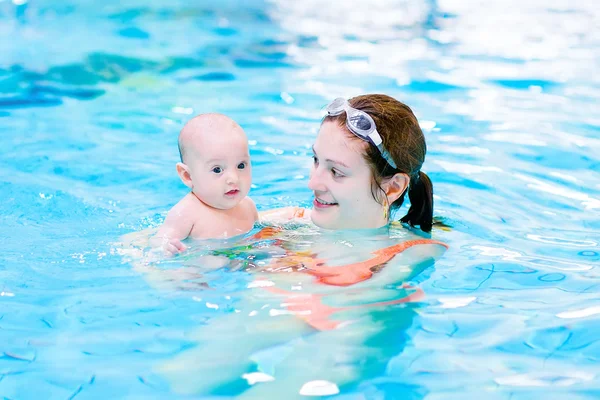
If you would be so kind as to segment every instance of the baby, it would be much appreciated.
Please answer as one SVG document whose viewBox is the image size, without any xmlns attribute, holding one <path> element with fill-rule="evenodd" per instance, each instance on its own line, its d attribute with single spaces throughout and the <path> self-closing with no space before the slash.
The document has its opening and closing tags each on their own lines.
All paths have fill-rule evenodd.
<svg viewBox="0 0 600 400">
<path fill-rule="evenodd" d="M 254 202 L 247 196 L 251 183 L 251 166 L 247 138 L 242 128 L 230 118 L 222 114 L 210 113 L 197 116 L 189 121 L 182 129 L 179 136 L 179 148 L 181 160 L 176 166 L 177 172 L 183 183 L 192 190 L 168 212 L 164 222 L 150 242 L 153 247 L 162 247 L 168 254 L 175 254 L 186 249 L 181 240 L 188 238 L 199 239 L 232 237 L 250 231 L 259 216 Z"/>
</svg>

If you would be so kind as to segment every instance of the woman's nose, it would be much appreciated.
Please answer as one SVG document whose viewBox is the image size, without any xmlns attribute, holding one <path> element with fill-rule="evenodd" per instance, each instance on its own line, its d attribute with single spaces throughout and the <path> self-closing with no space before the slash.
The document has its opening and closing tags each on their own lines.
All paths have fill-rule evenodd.
<svg viewBox="0 0 600 400">
<path fill-rule="evenodd" d="M 311 171 L 308 183 L 308 187 L 310 190 L 317 191 L 322 191 L 320 192 L 326 191 L 326 188 L 322 180 L 322 177 L 320 172 L 317 168 L 313 168 Z"/>
</svg>

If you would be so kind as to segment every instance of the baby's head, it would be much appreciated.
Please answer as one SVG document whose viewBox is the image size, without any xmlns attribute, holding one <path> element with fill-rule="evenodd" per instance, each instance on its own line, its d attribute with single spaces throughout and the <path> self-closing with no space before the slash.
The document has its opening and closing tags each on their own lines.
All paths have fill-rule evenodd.
<svg viewBox="0 0 600 400">
<path fill-rule="evenodd" d="M 218 209 L 229 209 L 234 207 L 249 193 L 251 182 L 251 167 L 247 137 L 242 128 L 234 121 L 225 115 L 213 113 L 199 115 L 188 121 L 181 131 L 179 137 L 179 147 L 181 162 L 177 164 L 177 172 L 184 184 L 189 187 L 200 200 L 209 206 Z"/>
</svg>

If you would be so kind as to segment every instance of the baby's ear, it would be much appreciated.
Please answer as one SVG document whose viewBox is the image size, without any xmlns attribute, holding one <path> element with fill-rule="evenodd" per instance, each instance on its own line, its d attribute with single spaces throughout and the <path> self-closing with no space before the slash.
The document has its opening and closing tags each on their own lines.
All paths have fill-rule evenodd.
<svg viewBox="0 0 600 400">
<path fill-rule="evenodd" d="M 186 164 L 180 162 L 176 164 L 176 169 L 178 174 L 181 180 L 187 187 L 192 188 L 192 180 L 189 168 Z"/>
</svg>

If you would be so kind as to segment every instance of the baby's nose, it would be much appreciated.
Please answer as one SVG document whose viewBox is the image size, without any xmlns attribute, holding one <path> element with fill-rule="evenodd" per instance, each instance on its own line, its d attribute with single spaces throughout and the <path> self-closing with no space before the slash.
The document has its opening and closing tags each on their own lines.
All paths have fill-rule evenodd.
<svg viewBox="0 0 600 400">
<path fill-rule="evenodd" d="M 236 172 L 229 172 L 227 175 L 226 179 L 228 184 L 233 184 L 237 183 L 238 179 L 238 176 Z"/>
</svg>

